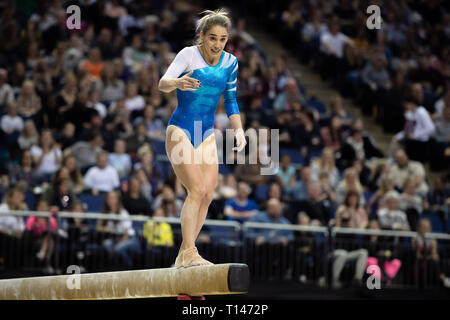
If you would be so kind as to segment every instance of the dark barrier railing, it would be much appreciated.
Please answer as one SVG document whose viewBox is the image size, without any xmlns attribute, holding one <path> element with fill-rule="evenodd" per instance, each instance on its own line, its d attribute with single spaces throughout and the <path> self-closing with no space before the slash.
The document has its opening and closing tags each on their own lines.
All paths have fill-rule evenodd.
<svg viewBox="0 0 450 320">
<path fill-rule="evenodd" d="M 215 263 L 228 263 L 232 262 L 247 263 L 255 280 L 287 280 L 319 286 L 338 287 L 355 284 L 364 285 L 371 274 L 366 267 L 378 268 L 382 287 L 433 288 L 440 286 L 443 278 L 450 276 L 450 235 L 428 233 L 423 239 L 415 232 L 335 228 L 247 222 L 242 225 L 236 222 L 207 219 L 197 242 L 200 254 L 205 258 Z M 180 220 L 176 218 L 133 216 L 91 213 L 61 213 L 54 215 L 47 212 L 15 211 L 11 212 L 1 212 L 0 235 L 0 278 L 52 274 L 66 274 L 70 266 L 77 268 L 82 272 L 95 272 L 133 269 L 171 267 L 176 257 L 181 240 Z M 17 232 L 12 231 L 15 225 L 20 230 L 27 224 L 28 230 Z M 28 217 L 34 217 L 31 222 Z"/>
</svg>

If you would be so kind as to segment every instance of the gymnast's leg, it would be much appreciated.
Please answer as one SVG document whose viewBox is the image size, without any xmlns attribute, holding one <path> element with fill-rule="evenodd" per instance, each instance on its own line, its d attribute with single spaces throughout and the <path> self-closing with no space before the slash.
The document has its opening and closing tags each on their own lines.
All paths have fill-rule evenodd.
<svg viewBox="0 0 450 320">
<path fill-rule="evenodd" d="M 175 264 L 175 267 L 201 265 L 208 264 L 206 260 L 202 259 L 196 250 L 195 246 L 195 242 L 197 235 L 197 224 L 200 208 L 206 193 L 206 189 L 203 180 L 203 175 L 200 164 L 194 163 L 194 149 L 190 141 L 183 131 L 184 130 L 172 125 L 167 126 L 166 143 L 166 151 L 175 173 L 187 190 L 187 195 L 181 211 L 182 244 Z M 173 142 L 172 135 L 177 138 Z"/>
<path fill-rule="evenodd" d="M 209 207 L 213 199 L 214 192 L 217 184 L 218 176 L 218 163 L 216 143 L 214 134 L 211 134 L 208 138 L 204 140 L 201 144 L 202 148 L 198 148 L 194 151 L 202 153 L 202 159 L 204 159 L 200 165 L 203 176 L 203 180 L 205 188 L 205 194 L 202 201 L 197 219 L 196 235 L 196 239 L 201 230 L 207 215 Z M 209 264 L 213 263 L 203 260 Z"/>
</svg>

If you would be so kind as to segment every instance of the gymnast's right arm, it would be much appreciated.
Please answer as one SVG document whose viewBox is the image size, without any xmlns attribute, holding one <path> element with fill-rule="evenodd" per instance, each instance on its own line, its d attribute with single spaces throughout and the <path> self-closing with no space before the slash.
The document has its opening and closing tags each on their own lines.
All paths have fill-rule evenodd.
<svg viewBox="0 0 450 320">
<path fill-rule="evenodd" d="M 191 91 L 197 91 L 196 87 L 200 87 L 200 82 L 196 79 L 190 77 L 194 71 L 191 71 L 183 76 L 179 78 L 180 75 L 186 70 L 187 66 L 187 60 L 185 56 L 187 50 L 183 49 L 177 55 L 173 61 L 170 65 L 163 77 L 160 79 L 158 87 L 160 91 L 167 93 L 177 89 Z"/>
</svg>

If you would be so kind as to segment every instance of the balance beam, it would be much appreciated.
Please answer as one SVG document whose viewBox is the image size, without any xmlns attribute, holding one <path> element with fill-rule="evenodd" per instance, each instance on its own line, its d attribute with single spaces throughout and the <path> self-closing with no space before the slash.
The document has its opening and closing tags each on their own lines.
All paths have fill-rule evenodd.
<svg viewBox="0 0 450 320">
<path fill-rule="evenodd" d="M 160 297 L 173 297 L 183 294 L 192 296 L 209 295 L 240 294 L 248 292 L 249 282 L 249 273 L 248 266 L 244 264 L 219 264 L 208 266 L 199 266 L 179 269 L 173 268 L 97 273 L 91 273 L 75 275 L 74 274 L 0 280 L 0 300 L 91 300 L 114 299 L 149 298 Z M 76 277 L 79 277 L 79 290 L 70 285 L 75 282 Z"/>
</svg>

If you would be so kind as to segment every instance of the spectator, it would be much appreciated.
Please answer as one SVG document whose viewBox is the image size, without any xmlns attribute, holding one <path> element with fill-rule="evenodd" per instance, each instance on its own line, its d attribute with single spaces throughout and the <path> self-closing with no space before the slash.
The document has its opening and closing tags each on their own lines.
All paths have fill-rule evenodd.
<svg viewBox="0 0 450 320">
<path fill-rule="evenodd" d="M 31 146 L 31 153 L 33 157 L 33 161 L 37 168 L 36 169 L 38 174 L 42 175 L 47 178 L 58 170 L 60 166 L 62 155 L 61 149 L 55 142 L 53 138 L 51 130 L 44 130 L 41 134 L 39 145 Z"/>
<path fill-rule="evenodd" d="M 114 152 L 109 155 L 109 165 L 115 168 L 120 178 L 124 178 L 130 174 L 132 164 L 130 156 L 126 152 L 125 154 L 126 149 L 126 145 L 125 141 L 121 139 L 116 139 L 114 146 Z"/>
<path fill-rule="evenodd" d="M 141 146 L 146 144 L 150 144 L 151 142 L 150 138 L 147 135 L 147 129 L 144 123 L 143 122 L 139 122 L 136 126 L 135 128 L 135 132 L 126 138 L 125 142 L 126 144 L 126 153 L 133 155 L 137 154 L 138 150 Z"/>
<path fill-rule="evenodd" d="M 431 150 L 430 165 L 433 170 L 444 170 L 449 168 L 450 158 L 450 104 L 444 108 L 442 112 L 442 116 L 437 117 L 435 121 L 435 139 L 431 145 Z"/>
<path fill-rule="evenodd" d="M 79 141 L 74 144 L 66 151 L 65 150 L 65 155 L 71 154 L 75 157 L 77 166 L 82 172 L 85 171 L 94 165 L 95 165 L 97 156 L 102 151 L 103 141 L 101 134 L 97 132 L 92 131 L 88 133 L 87 141 Z"/>
<path fill-rule="evenodd" d="M 137 153 L 138 157 L 138 162 L 136 162 L 134 166 L 134 170 L 142 169 L 146 175 L 149 182 L 151 183 L 154 190 L 158 189 L 162 182 L 162 174 L 156 164 L 153 160 L 153 152 L 149 145 L 145 144 L 139 148 Z"/>
<path fill-rule="evenodd" d="M 142 186 L 142 194 L 151 204 L 153 201 L 153 196 L 152 192 L 153 192 L 152 186 L 143 168 L 141 168 L 134 171 L 136 175 L 140 181 Z"/>
<path fill-rule="evenodd" d="M 174 246 L 173 234 L 172 230 L 171 225 L 165 222 L 157 222 L 152 219 L 150 219 L 144 224 L 143 235 L 147 243 L 147 247 L 154 251 L 155 247 L 165 246 L 170 247 Z M 154 212 L 153 217 L 165 217 L 164 209 L 158 207 Z M 158 252 L 161 253 L 161 251 Z"/>
<path fill-rule="evenodd" d="M 100 152 L 97 156 L 97 165 L 90 168 L 87 172 L 84 177 L 84 183 L 86 187 L 91 190 L 92 194 L 96 195 L 100 192 L 110 192 L 119 187 L 119 177 L 117 173 L 116 169 L 109 165 L 108 164 L 108 152 Z"/>
<path fill-rule="evenodd" d="M 70 180 L 68 177 L 69 174 L 68 169 L 63 167 L 63 169 L 57 173 L 65 171 L 64 176 L 59 176 L 55 175 L 55 177 L 51 187 L 48 188 L 44 194 L 44 198 L 51 206 L 55 206 L 61 211 L 68 211 L 72 206 L 73 201 L 74 202 L 78 200 L 70 188 Z"/>
<path fill-rule="evenodd" d="M 443 116 L 443 112 L 445 108 L 449 108 L 450 106 L 450 89 L 447 89 L 444 94 L 443 97 L 437 100 L 434 105 L 435 112 L 431 116 L 433 120 L 435 120 L 442 117 Z"/>
<path fill-rule="evenodd" d="M 249 198 L 249 194 L 252 192 L 248 184 L 244 182 L 239 182 L 237 186 L 237 194 L 236 198 L 230 199 L 225 202 L 224 211 L 227 220 L 236 221 L 242 223 L 250 219 L 257 214 L 258 207 L 255 201 Z"/>
<path fill-rule="evenodd" d="M 34 145 L 38 143 L 39 139 L 39 135 L 36 129 L 34 122 L 32 120 L 29 120 L 25 121 L 23 130 L 20 135 L 18 139 L 18 143 L 21 150 L 25 150 L 29 149 Z"/>
<path fill-rule="evenodd" d="M 236 178 L 232 175 L 225 175 L 225 176 L 219 173 L 217 186 L 215 192 L 214 199 L 223 199 L 228 200 L 236 197 L 237 195 L 237 185 Z"/>
<path fill-rule="evenodd" d="M 330 115 L 330 119 L 334 117 L 336 117 L 341 120 L 341 125 L 345 127 L 350 127 L 354 120 L 353 116 L 348 112 L 345 109 L 343 103 L 342 98 L 339 94 L 332 99 L 332 100 L 330 104 L 331 113 Z"/>
<path fill-rule="evenodd" d="M 381 269 L 380 275 L 374 274 L 375 277 L 379 276 L 380 280 L 382 280 L 384 285 L 390 285 L 397 274 L 403 262 L 398 258 L 399 252 L 395 245 L 394 239 L 391 237 L 383 236 L 379 236 L 375 234 L 371 234 L 367 236 L 367 248 L 369 256 L 367 262 L 367 267 L 374 265 Z M 378 231 L 380 230 L 380 226 L 378 220 L 370 220 L 369 223 L 368 229 Z"/>
<path fill-rule="evenodd" d="M 390 174 L 394 182 L 396 188 L 400 190 L 402 189 L 405 182 L 408 177 L 415 179 L 417 186 L 417 192 L 421 195 L 425 195 L 428 191 L 428 186 L 425 180 L 425 171 L 423 165 L 419 162 L 410 160 L 404 150 L 401 149 L 396 152 L 395 157 L 395 162 L 392 166 L 391 172 Z"/>
<path fill-rule="evenodd" d="M 379 209 L 377 208 L 381 208 L 385 207 L 385 202 L 384 204 L 385 196 L 389 191 L 393 191 L 395 190 L 393 181 L 390 177 L 386 177 L 381 179 L 378 189 L 376 191 L 371 197 L 368 202 L 366 209 L 370 216 L 371 216 Z"/>
<path fill-rule="evenodd" d="M 162 208 L 166 217 L 178 217 L 180 216 L 183 203 L 181 200 L 176 198 L 173 190 L 169 185 L 164 185 L 160 193 L 156 196 L 152 205 L 153 212 L 158 208 Z"/>
<path fill-rule="evenodd" d="M 282 155 L 280 166 L 276 174 L 276 178 L 278 183 L 283 187 L 287 187 L 292 184 L 295 180 L 296 169 L 295 168 L 291 163 L 291 159 L 289 155 L 284 155 L 283 157 Z"/>
<path fill-rule="evenodd" d="M 400 194 L 399 205 L 399 209 L 405 212 L 408 218 L 409 225 L 413 227 L 417 225 L 417 222 L 423 210 L 423 202 L 421 198 L 416 194 L 416 185 L 414 179 L 408 178 L 405 182 L 403 188 L 403 193 Z M 415 232 L 414 228 L 411 229 Z"/>
<path fill-rule="evenodd" d="M 307 199 L 308 195 L 308 184 L 312 181 L 313 181 L 310 167 L 306 166 L 305 166 L 301 169 L 300 176 L 300 180 L 296 181 L 294 187 L 290 191 L 291 196 L 294 200 L 299 201 L 301 201 Z"/>
<path fill-rule="evenodd" d="M 418 105 L 416 101 L 412 98 L 406 98 L 404 101 L 404 105 L 406 112 L 406 123 L 403 130 L 395 135 L 393 139 L 394 143 L 398 141 L 404 141 L 407 154 L 411 159 L 423 162 L 429 159 L 428 141 L 435 131 L 435 126 L 425 108 Z"/>
<path fill-rule="evenodd" d="M 29 80 L 23 81 L 23 85 L 17 100 L 18 113 L 25 118 L 30 118 L 35 115 L 41 108 L 41 100 L 35 92 L 34 85 L 33 81 Z"/>
<path fill-rule="evenodd" d="M 300 206 L 301 210 L 305 212 L 310 218 L 312 223 L 320 225 L 327 226 L 330 221 L 330 209 L 326 200 L 321 197 L 321 189 L 320 182 L 312 181 L 307 184 L 308 198 L 301 202 Z"/>
<path fill-rule="evenodd" d="M 88 59 L 82 62 L 80 66 L 80 68 L 86 70 L 89 74 L 91 76 L 95 79 L 100 79 L 101 74 L 103 69 L 103 64 L 101 56 L 101 52 L 98 48 L 94 48 L 89 51 L 89 55 Z"/>
<path fill-rule="evenodd" d="M 9 85 L 7 81 L 8 79 L 8 72 L 5 68 L 0 68 L 0 107 L 2 107 L 8 105 L 14 101 L 14 93 L 12 88 L 10 84 Z"/>
<path fill-rule="evenodd" d="M 336 289 L 342 287 L 341 278 L 341 274 L 346 262 L 355 261 L 355 269 L 352 281 L 352 285 L 361 285 L 362 280 L 366 266 L 368 255 L 368 250 L 363 248 L 350 250 L 348 247 L 349 242 L 336 240 L 335 249 L 331 254 L 333 259 L 332 270 L 332 286 Z M 340 212 L 339 226 L 342 228 L 347 228 L 351 227 L 352 219 L 351 214 L 349 210 L 344 210 Z"/>
<path fill-rule="evenodd" d="M 382 208 L 378 210 L 378 218 L 380 225 L 382 229 L 398 230 L 409 231 L 410 227 L 407 216 L 404 212 L 399 209 L 399 194 L 395 191 L 389 191 L 385 196 L 386 208 Z"/>
<path fill-rule="evenodd" d="M 443 223 L 449 218 L 450 210 L 449 212 L 450 204 L 450 187 L 446 186 L 445 179 L 440 176 L 436 176 L 434 179 L 433 187 L 428 191 L 424 205 L 424 208 L 433 211 L 437 212 L 442 217 Z"/>
<path fill-rule="evenodd" d="M 15 142 L 18 138 L 23 129 L 24 125 L 22 118 L 17 115 L 17 107 L 15 103 L 13 103 L 8 105 L 8 110 L 7 114 L 1 117 L 0 126 L 2 130 L 7 136 L 14 140 L 8 141 L 8 144 Z M 15 138 L 13 138 L 14 134 Z"/>
<path fill-rule="evenodd" d="M 33 239 L 33 244 L 37 244 L 39 248 L 36 257 L 45 264 L 43 271 L 48 274 L 54 274 L 55 270 L 51 265 L 51 259 L 54 253 L 55 247 L 55 242 L 53 236 L 57 229 L 57 220 L 52 215 L 50 218 L 31 216 L 29 216 L 26 221 L 26 230 L 32 233 Z M 36 211 L 41 212 L 50 212 L 50 206 L 46 200 L 41 199 L 37 202 Z"/>
<path fill-rule="evenodd" d="M 75 134 L 75 129 L 76 131 L 75 125 L 71 122 L 67 122 L 64 126 L 61 134 L 57 140 L 61 145 L 62 150 L 64 150 L 67 148 L 71 147 L 76 141 Z"/>
<path fill-rule="evenodd" d="M 137 111 L 141 111 L 145 106 L 145 101 L 141 95 L 138 95 L 137 90 L 137 86 L 135 82 L 129 82 L 126 87 L 126 95 L 125 106 L 127 111 L 132 112 L 136 110 Z"/>
<path fill-rule="evenodd" d="M 286 230 L 280 229 L 276 230 L 266 229 L 249 229 L 249 236 L 254 239 L 256 245 L 261 245 L 265 243 L 272 244 L 281 244 L 287 246 L 289 242 L 294 240 L 294 236 L 292 230 Z M 282 204 L 279 200 L 275 199 L 268 199 L 267 212 L 261 212 L 255 215 L 249 220 L 250 222 L 269 223 L 274 223 L 288 225 L 292 224 L 286 218 L 282 216 Z"/>
<path fill-rule="evenodd" d="M 348 192 L 353 191 L 358 193 L 360 197 L 360 204 L 363 205 L 365 204 L 363 189 L 357 173 L 354 168 L 347 168 L 344 172 L 344 179 L 339 183 L 336 191 L 337 199 L 336 199 L 338 203 L 343 203 L 345 199 Z"/>
<path fill-rule="evenodd" d="M 136 237 L 136 233 L 132 226 L 132 221 L 128 219 L 129 213 L 122 206 L 122 205 L 118 191 L 109 191 L 106 195 L 105 201 L 102 213 L 116 215 L 124 219 L 120 220 L 98 220 L 96 228 L 97 232 L 105 233 L 104 239 L 102 243 L 110 255 L 119 257 L 128 269 L 133 266 L 133 257 L 140 253 L 140 243 Z"/>
<path fill-rule="evenodd" d="M 306 101 L 299 89 L 297 82 L 294 77 L 288 77 L 286 81 L 283 92 L 279 93 L 273 104 L 273 109 L 279 111 L 287 111 L 292 110 L 292 104 L 295 102 L 299 102 L 303 105 L 306 105 Z"/>
<path fill-rule="evenodd" d="M 124 192 L 123 199 L 123 205 L 126 210 L 132 215 L 146 215 L 150 216 L 152 211 L 149 201 L 143 196 L 142 191 L 142 185 L 140 179 L 136 176 L 132 176 L 129 181 L 128 190 Z"/>
<path fill-rule="evenodd" d="M 33 158 L 30 150 L 25 150 L 22 154 L 21 161 L 20 165 L 18 165 L 12 168 L 9 175 L 10 179 L 11 185 L 20 185 L 24 190 L 28 191 L 32 191 L 34 187 L 38 186 L 42 182 L 42 178 L 35 170 L 33 163 Z"/>
<path fill-rule="evenodd" d="M 333 148 L 325 147 L 322 151 L 319 161 L 312 161 L 310 166 L 312 179 L 318 181 L 319 179 L 319 175 L 324 172 L 328 174 L 329 181 L 332 188 L 335 188 L 337 185 L 339 177 L 339 173 L 336 167 L 335 162 L 335 158 Z"/>
<path fill-rule="evenodd" d="M 113 101 L 125 98 L 125 86 L 123 81 L 117 77 L 117 76 L 114 72 L 114 68 L 111 62 L 107 63 L 106 62 L 102 71 L 101 80 L 98 84 L 98 89 L 101 93 L 100 100 L 109 104 Z"/>
<path fill-rule="evenodd" d="M 321 34 L 320 39 L 320 50 L 322 54 L 323 63 L 321 67 L 321 75 L 323 79 L 327 79 L 329 75 L 337 80 L 339 79 L 335 78 L 343 74 L 344 68 L 344 50 L 346 45 L 352 45 L 351 39 L 341 32 L 338 17 L 333 17 L 330 23 L 328 31 Z"/>
<path fill-rule="evenodd" d="M 131 46 L 125 48 L 122 55 L 123 59 L 125 65 L 131 69 L 133 73 L 137 73 L 142 68 L 148 67 L 151 62 L 152 62 L 153 58 L 152 54 L 150 52 L 146 52 L 143 46 L 143 42 L 141 36 L 136 33 L 132 38 Z"/>
<path fill-rule="evenodd" d="M 148 105 L 144 108 L 143 112 L 143 116 L 141 119 L 140 117 L 135 120 L 136 123 L 141 122 L 143 122 L 146 127 L 147 130 L 147 134 L 151 139 L 164 140 L 165 134 L 164 124 L 159 118 L 155 118 L 155 111 L 153 106 L 152 105 Z"/>
<path fill-rule="evenodd" d="M 440 275 L 438 247 L 437 240 L 426 236 L 426 234 L 431 232 L 431 222 L 427 219 L 422 219 L 418 222 L 417 229 L 417 237 L 412 239 L 412 247 L 416 254 L 415 269 L 415 276 L 418 281 L 419 287 L 423 288 L 426 283 L 436 284 Z M 444 278 L 441 274 L 441 279 Z"/>
<path fill-rule="evenodd" d="M 69 156 L 65 156 L 62 163 L 62 167 L 66 168 L 68 171 L 68 176 L 70 179 L 70 183 L 72 191 L 76 194 L 80 194 L 84 189 L 84 185 L 83 178 L 81 172 L 76 165 L 76 158 L 71 155 L 67 155 Z"/>
<path fill-rule="evenodd" d="M 0 257 L 7 269 L 15 269 L 20 266 L 20 262 L 18 261 L 21 257 L 16 257 L 17 248 L 21 248 L 23 231 L 25 230 L 25 224 L 22 216 L 9 215 L 0 215 L 0 243 L 2 243 L 4 250 L 0 251 L 1 257 Z M 6 212 L 26 209 L 26 205 L 24 205 L 24 194 L 22 190 L 18 188 L 10 188 L 3 202 L 0 206 L 0 212 Z M 17 258 L 13 259 L 12 260 L 12 256 Z M 19 263 L 19 265 L 15 264 Z"/>
<path fill-rule="evenodd" d="M 361 76 L 363 85 L 363 113 L 366 115 L 371 115 L 373 111 L 373 105 L 378 105 L 378 111 L 383 103 L 381 99 L 385 93 L 386 90 L 390 89 L 391 85 L 390 78 L 387 68 L 387 62 L 385 57 L 380 53 L 378 53 L 373 55 L 370 61 L 366 65 L 362 72 Z"/>
<path fill-rule="evenodd" d="M 106 117 L 107 113 L 107 109 L 105 105 L 99 101 L 100 97 L 100 90 L 95 88 L 93 88 L 89 91 L 88 98 L 87 107 L 96 110 L 98 115 L 103 119 Z"/>
<path fill-rule="evenodd" d="M 340 227 L 344 224 L 348 225 L 351 228 L 365 229 L 368 225 L 368 216 L 366 212 L 360 205 L 359 194 L 354 191 L 349 191 L 346 196 L 344 203 L 340 205 L 337 209 L 336 214 L 336 226 Z M 347 217 L 351 220 L 346 221 Z"/>
<path fill-rule="evenodd" d="M 374 157 L 378 158 L 383 157 L 383 153 L 375 147 L 374 143 L 370 137 L 364 135 L 363 131 L 359 128 L 355 127 L 351 129 L 350 136 L 346 139 L 346 143 L 342 147 L 340 151 L 341 155 L 339 161 L 340 167 L 345 168 L 353 166 L 354 162 L 358 160 L 365 164 L 366 162 L 370 161 Z"/>
</svg>

